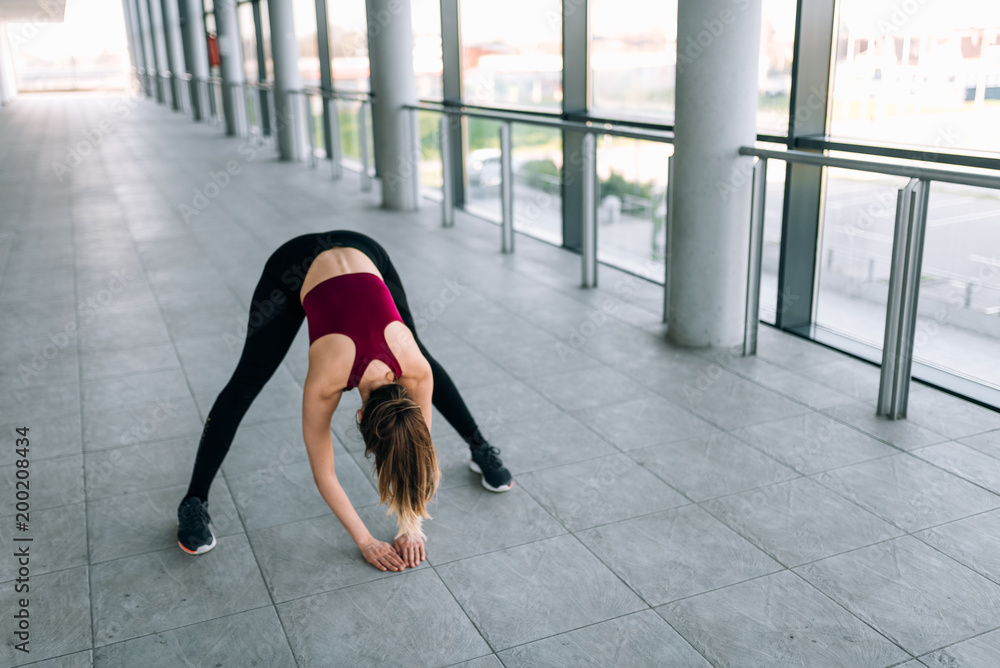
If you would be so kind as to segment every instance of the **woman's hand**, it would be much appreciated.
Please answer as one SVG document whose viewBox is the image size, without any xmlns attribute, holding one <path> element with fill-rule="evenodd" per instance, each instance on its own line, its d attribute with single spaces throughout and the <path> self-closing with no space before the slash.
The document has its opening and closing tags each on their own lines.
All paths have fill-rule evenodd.
<svg viewBox="0 0 1000 668">
<path fill-rule="evenodd" d="M 424 541 L 418 536 L 413 537 L 404 535 L 398 538 L 394 542 L 394 547 L 396 552 L 408 566 L 415 567 L 422 561 L 426 559 Z"/>
<path fill-rule="evenodd" d="M 364 557 L 368 562 L 383 571 L 389 570 L 396 571 L 401 571 L 405 569 L 406 565 L 393 546 L 385 542 L 373 539 L 363 546 L 359 546 Z"/>
</svg>

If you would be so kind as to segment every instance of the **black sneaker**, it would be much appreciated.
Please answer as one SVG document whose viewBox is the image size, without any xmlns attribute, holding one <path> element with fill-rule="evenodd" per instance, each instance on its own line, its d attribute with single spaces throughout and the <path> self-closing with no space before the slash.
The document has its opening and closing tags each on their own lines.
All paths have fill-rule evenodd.
<svg viewBox="0 0 1000 668">
<path fill-rule="evenodd" d="M 207 502 L 203 503 L 199 498 L 193 496 L 181 502 L 178 508 L 178 543 L 182 550 L 190 554 L 203 554 L 216 546 L 216 540 L 211 529 L 211 520 L 207 510 Z"/>
<path fill-rule="evenodd" d="M 494 492 L 503 492 L 509 490 L 513 484 L 511 474 L 504 466 L 498 455 L 501 451 L 485 442 L 476 449 L 472 449 L 469 464 L 471 470 L 481 474 L 481 480 L 483 487 Z"/>
</svg>

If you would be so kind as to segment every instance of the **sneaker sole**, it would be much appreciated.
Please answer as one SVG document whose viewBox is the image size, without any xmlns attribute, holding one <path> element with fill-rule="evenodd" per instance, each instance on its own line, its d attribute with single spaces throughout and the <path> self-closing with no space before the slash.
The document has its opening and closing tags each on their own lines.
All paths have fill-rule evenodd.
<svg viewBox="0 0 1000 668">
<path fill-rule="evenodd" d="M 211 543 L 200 547 L 193 551 L 184 546 L 179 540 L 178 543 L 179 547 L 186 553 L 194 555 L 202 554 L 213 549 L 216 545 L 216 540 L 213 534 Z"/>
<path fill-rule="evenodd" d="M 482 472 L 479 466 L 470 458 L 469 463 L 470 470 L 481 475 L 481 483 L 483 487 L 492 492 L 504 492 L 510 490 L 513 484 L 513 479 L 507 485 L 498 487 L 493 487 L 486 481 L 485 476 L 482 476 Z"/>
</svg>

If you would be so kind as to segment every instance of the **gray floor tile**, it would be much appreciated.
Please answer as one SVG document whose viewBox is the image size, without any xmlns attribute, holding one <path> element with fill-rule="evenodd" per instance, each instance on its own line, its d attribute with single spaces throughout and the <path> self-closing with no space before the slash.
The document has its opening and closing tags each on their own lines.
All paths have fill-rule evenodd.
<svg viewBox="0 0 1000 668">
<path fill-rule="evenodd" d="M 655 610 L 715 666 L 726 667 L 790 668 L 797 666 L 840 668 L 844 666 L 890 666 L 908 659 L 908 654 L 789 571 L 779 573 L 665 605 Z"/>
<path fill-rule="evenodd" d="M 709 365 L 703 374 L 688 382 L 660 391 L 666 398 L 723 429 L 734 429 L 811 412 L 806 406 L 792 401 L 755 383 L 742 379 L 717 366 Z"/>
<path fill-rule="evenodd" d="M 565 529 L 540 505 L 516 484 L 510 491 L 500 494 L 491 492 L 478 485 L 459 486 L 439 491 L 435 501 L 427 507 L 433 519 L 424 523 L 424 529 L 427 534 L 428 559 L 436 565 L 551 537 L 565 533 Z"/>
<path fill-rule="evenodd" d="M 805 477 L 751 491 L 711 500 L 704 506 L 723 522 L 785 565 L 791 567 L 899 536 L 902 531 Z"/>
<path fill-rule="evenodd" d="M 280 524 L 324 515 L 332 511 L 317 488 L 307 461 L 242 474 L 227 475 L 226 479 L 235 502 L 243 518 L 246 529 L 250 531 Z M 368 482 L 365 475 L 348 456 L 338 458 L 336 470 L 338 480 L 355 508 L 378 504 L 379 498 L 377 493 Z"/>
<path fill-rule="evenodd" d="M 198 439 L 194 437 L 183 438 L 89 452 L 85 454 L 87 499 L 90 501 L 184 484 L 189 482 L 198 447 Z"/>
<path fill-rule="evenodd" d="M 979 451 L 989 455 L 1000 460 L 1000 430 L 996 430 L 973 436 L 962 438 L 961 442 Z"/>
<path fill-rule="evenodd" d="M 989 666 L 995 664 L 1000 653 L 1000 629 L 998 629 L 969 640 L 964 641 L 921 657 L 920 662 L 929 668 Z"/>
<path fill-rule="evenodd" d="M 949 442 L 914 450 L 912 454 L 973 483 L 981 486 L 995 493 L 1000 494 L 1000 461 L 975 449 L 957 442 Z"/>
<path fill-rule="evenodd" d="M 31 577 L 28 592 L 16 593 L 14 583 L 5 583 L 1 590 L 0 600 L 11 618 L 20 610 L 19 599 L 28 593 L 29 634 L 26 653 L 16 650 L 12 644 L 15 639 L 12 621 L 8 621 L 5 640 L 0 646 L 0 665 L 15 666 L 87 650 L 92 646 L 90 599 L 88 591 L 88 570 L 84 566 Z"/>
<path fill-rule="evenodd" d="M 65 655 L 59 657 L 23 665 L 33 668 L 92 668 L 93 664 L 92 650 L 88 650 Z"/>
<path fill-rule="evenodd" d="M 30 511 L 37 511 L 77 503 L 84 501 L 84 482 L 83 455 L 71 455 L 57 458 L 37 461 L 29 461 L 30 501 Z M 14 464 L 0 468 L 0 480 L 4 489 L 12 491 L 0 498 L 0 516 L 14 515 L 16 511 L 16 500 L 13 493 L 16 485 L 18 467 Z"/>
<path fill-rule="evenodd" d="M 59 329 L 48 335 L 30 338 L 4 339 L 4 349 L 0 351 L 0 387 L 18 389 L 56 384 L 75 383 L 78 378 L 78 358 L 75 337 L 69 337 Z"/>
<path fill-rule="evenodd" d="M 801 369 L 837 361 L 843 359 L 842 354 L 827 347 L 810 342 L 801 337 L 783 332 L 773 327 L 761 326 L 758 331 L 758 341 L 757 354 L 762 358 L 788 369 Z"/>
<path fill-rule="evenodd" d="M 284 668 L 294 668 L 296 664 L 273 607 L 268 606 L 123 642 L 98 648 L 94 652 L 94 665 L 98 668 L 131 668 L 138 665 L 153 668 L 171 668 L 179 665 L 210 666 L 230 665 Z"/>
<path fill-rule="evenodd" d="M 557 373 L 561 373 L 595 367 L 601 363 L 566 343 L 564 346 L 527 346 L 513 345 L 497 346 L 490 349 L 491 358 L 515 377 L 525 379 Z"/>
<path fill-rule="evenodd" d="M 651 392 L 629 379 L 626 375 L 607 367 L 602 366 L 576 371 L 533 378 L 525 381 L 555 404 L 568 411 L 601 407 L 638 399 L 655 397 Z"/>
<path fill-rule="evenodd" d="M 89 538 L 89 555 L 91 564 L 177 546 L 177 507 L 188 489 L 186 484 L 147 492 L 139 491 L 126 495 L 87 501 L 87 531 Z M 217 476 L 210 489 L 208 506 L 214 534 L 218 537 L 242 533 L 243 528 L 224 480 Z"/>
<path fill-rule="evenodd" d="M 188 436 L 200 437 L 203 423 L 191 398 L 165 398 L 154 402 L 83 413 L 83 432 L 84 450 L 88 452 L 110 448 L 160 441 Z"/>
<path fill-rule="evenodd" d="M 571 536 L 562 536 L 436 567 L 442 579 L 490 644 L 500 650 L 640 610 L 646 606 L 619 579 Z M 574 586 L 576 582 L 587 582 L 587 587 Z M 564 577 L 572 572 L 573 578 Z"/>
<path fill-rule="evenodd" d="M 1000 496 L 990 493 L 938 468 L 907 454 L 900 454 L 831 471 L 815 476 L 816 480 L 884 519 L 907 531 L 915 531 L 995 508 L 1000 507 Z"/>
<path fill-rule="evenodd" d="M 491 430 L 484 430 L 491 444 L 501 449 L 504 462 L 515 476 L 521 473 L 575 462 L 615 453 L 615 449 L 599 436 L 572 417 L 561 412 L 549 417 L 520 421 L 508 421 L 498 424 Z"/>
<path fill-rule="evenodd" d="M 848 395 L 861 402 L 874 405 L 878 396 L 880 380 L 880 372 L 878 367 L 858 360 L 850 359 L 840 359 L 829 363 L 810 367 L 797 371 L 802 375 Z"/>
<path fill-rule="evenodd" d="M 657 605 L 781 570 L 782 566 L 700 508 L 692 505 L 584 531 L 577 534 L 582 541 L 651 605 Z"/>
<path fill-rule="evenodd" d="M 911 420 L 893 420 L 877 415 L 874 406 L 866 404 L 851 404 L 853 405 L 838 406 L 824 411 L 829 415 L 853 427 L 904 450 L 908 450 L 948 440 L 947 437 L 920 426 Z"/>
<path fill-rule="evenodd" d="M 860 618 L 915 655 L 947 645 L 1000 626 L 1000 586 L 979 575 L 912 537 L 906 536 L 803 566 L 795 570 L 812 584 Z"/>
<path fill-rule="evenodd" d="M 873 438 L 840 423 L 820 413 L 811 413 L 804 415 L 754 426 L 732 432 L 735 436 L 759 449 L 788 466 L 806 475 L 859 462 L 895 454 L 899 451 Z"/>
<path fill-rule="evenodd" d="M 23 437 L 15 430 L 28 426 L 29 450 L 31 462 L 82 453 L 81 419 L 78 413 L 55 418 L 33 419 L 27 422 L 10 424 L 0 428 L 0 433 L 7 437 L 7 443 L 15 444 L 17 439 Z M 18 457 L 14 447 L 0 449 L 0 466 L 11 465 Z M 32 448 L 32 444 L 44 446 Z"/>
<path fill-rule="evenodd" d="M 277 609 L 299 666 L 303 668 L 314 666 L 447 665 L 488 654 L 490 650 L 432 569 L 404 572 L 385 579 L 279 604 Z"/>
<path fill-rule="evenodd" d="M 925 391 L 913 393 L 909 400 L 907 412 L 908 418 L 914 422 L 953 439 L 961 438 L 1000 428 L 1000 412 L 990 410 L 963 400 L 951 395 L 928 387 Z"/>
<path fill-rule="evenodd" d="M 491 654 L 486 656 L 459 663 L 453 664 L 448 668 L 503 668 L 503 665 L 496 655 Z"/>
<path fill-rule="evenodd" d="M 163 550 L 96 564 L 91 567 L 91 584 L 93 595 L 95 647 L 101 646 L 257 608 L 270 604 L 270 598 L 245 535 L 219 537 L 217 546 L 209 553 L 194 557 L 174 547 Z"/>
<path fill-rule="evenodd" d="M 570 665 L 582 668 L 635 668 L 663 666 L 708 668 L 710 664 L 654 612 L 647 610 L 507 650 L 499 654 L 507 668 L 559 668 Z"/>
<path fill-rule="evenodd" d="M 604 405 L 582 410 L 573 411 L 573 415 L 596 431 L 621 450 L 630 450 L 715 433 L 718 429 L 695 415 L 660 397 L 651 397 L 610 405 Z"/>
<path fill-rule="evenodd" d="M 796 472 L 724 432 L 711 435 L 634 451 L 630 454 L 633 459 L 668 483 L 677 490 L 696 501 L 734 493 L 798 477 Z"/>
<path fill-rule="evenodd" d="M 1000 584 L 1000 511 L 992 511 L 942 525 L 914 534 L 918 538 L 979 573 Z"/>
<path fill-rule="evenodd" d="M 33 511 L 29 514 L 29 530 L 22 532 L 15 528 L 16 516 L 3 517 L 0 527 L 0 535 L 11 548 L 11 553 L 21 546 L 28 547 L 30 555 L 30 572 L 31 576 L 82 566 L 87 563 L 87 528 L 83 502 L 49 509 Z M 18 559 L 10 558 L 0 563 L 0 582 L 13 580 L 18 576 Z M 12 539 L 30 537 L 31 541 L 16 542 Z"/>
<path fill-rule="evenodd" d="M 301 418 L 254 425 L 240 425 L 221 468 L 227 475 L 258 471 L 308 460 L 308 454 L 303 440 Z M 335 450 L 336 455 L 347 454 L 337 446 Z"/>
<path fill-rule="evenodd" d="M 366 561 L 357 546 L 336 517 L 329 515 L 274 526 L 250 532 L 249 539 L 269 589 L 275 601 L 279 603 L 394 575 L 392 571 L 381 571 Z M 392 543 L 398 529 L 392 517 L 386 516 L 384 508 L 370 506 L 358 509 L 358 514 L 371 534 L 378 540 Z M 296 568 L 289 568 L 290 546 L 294 546 Z M 422 563 L 417 568 L 427 568 L 428 564 Z M 428 544 L 427 549 L 432 551 L 434 547 Z M 401 572 L 409 572 L 414 569 L 408 568 Z"/>
<path fill-rule="evenodd" d="M 24 387 L 0 392 L 0 415 L 4 416 L 4 423 L 13 421 L 21 423 L 29 427 L 31 419 L 41 419 L 78 414 L 80 410 L 80 388 L 78 382 L 74 382 L 55 385 L 48 385 L 37 387 Z"/>
<path fill-rule="evenodd" d="M 472 388 L 467 391 L 460 390 L 471 413 L 478 423 L 481 430 L 489 439 L 505 425 L 519 421 L 551 419 L 562 413 L 559 408 L 522 381 L 508 381 L 510 382 Z"/>
<path fill-rule="evenodd" d="M 618 454 L 544 470 L 522 476 L 520 481 L 530 494 L 571 531 L 575 531 L 688 504 L 688 500 L 624 455 Z"/>
<path fill-rule="evenodd" d="M 189 398 L 191 396 L 184 376 L 179 369 L 128 374 L 82 381 L 82 411 L 87 412 L 97 412 L 129 405 L 149 403 L 164 400 Z"/>
</svg>

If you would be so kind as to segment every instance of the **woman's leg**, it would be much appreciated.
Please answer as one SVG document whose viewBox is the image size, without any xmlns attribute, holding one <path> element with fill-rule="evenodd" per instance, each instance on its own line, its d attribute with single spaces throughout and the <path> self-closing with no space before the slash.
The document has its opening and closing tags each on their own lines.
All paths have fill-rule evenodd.
<svg viewBox="0 0 1000 668">
<path fill-rule="evenodd" d="M 188 491 L 184 498 L 195 497 L 207 502 L 209 488 L 229 449 L 237 429 L 249 407 L 283 360 L 297 333 L 305 316 L 296 291 L 288 289 L 287 282 L 275 278 L 282 275 L 282 267 L 297 260 L 289 257 L 285 245 L 269 259 L 254 292 L 250 308 L 247 335 L 241 357 L 231 378 L 216 400 L 206 420 L 200 442 Z"/>
</svg>

